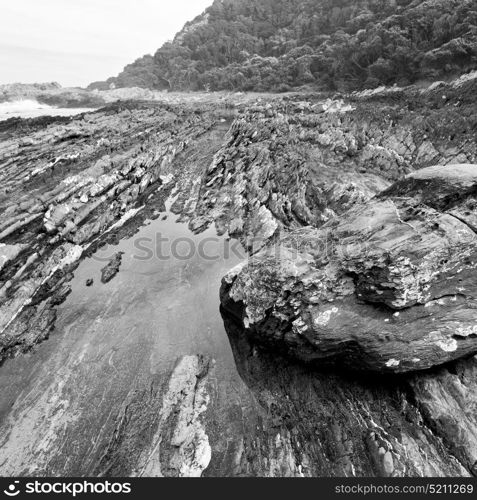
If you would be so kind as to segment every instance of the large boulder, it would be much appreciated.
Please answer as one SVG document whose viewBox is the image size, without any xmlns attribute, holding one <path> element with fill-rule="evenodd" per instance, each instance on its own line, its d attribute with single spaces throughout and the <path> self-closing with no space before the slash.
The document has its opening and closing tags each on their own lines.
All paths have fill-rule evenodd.
<svg viewBox="0 0 477 500">
<path fill-rule="evenodd" d="M 427 369 L 477 352 L 477 179 L 477 165 L 451 165 L 432 167 L 413 173 L 368 202 L 352 209 L 318 229 L 309 227 L 286 234 L 224 278 L 220 297 L 224 310 L 241 324 L 246 334 L 263 343 L 305 361 L 355 370 L 366 370 L 396 373 Z"/>
</svg>

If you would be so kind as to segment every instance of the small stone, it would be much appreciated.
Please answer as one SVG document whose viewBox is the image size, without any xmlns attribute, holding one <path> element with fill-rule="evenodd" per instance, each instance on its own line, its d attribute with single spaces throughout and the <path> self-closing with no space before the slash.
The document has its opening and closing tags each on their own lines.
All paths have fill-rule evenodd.
<svg viewBox="0 0 477 500">
<path fill-rule="evenodd" d="M 109 262 L 105 267 L 101 269 L 101 283 L 105 284 L 109 283 L 116 275 L 119 271 L 120 266 L 122 262 L 122 258 L 123 252 L 118 252 L 113 256 Z"/>
</svg>

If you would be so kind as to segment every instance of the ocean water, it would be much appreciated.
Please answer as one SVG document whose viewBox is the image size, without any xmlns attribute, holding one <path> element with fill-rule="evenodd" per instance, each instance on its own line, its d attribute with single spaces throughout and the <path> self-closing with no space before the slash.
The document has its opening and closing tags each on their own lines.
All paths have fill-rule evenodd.
<svg viewBox="0 0 477 500">
<path fill-rule="evenodd" d="M 20 100 L 0 103 L 0 121 L 6 120 L 13 117 L 26 118 L 33 118 L 43 116 L 70 116 L 94 110 L 90 108 L 59 108 L 40 103 L 38 101 L 30 99 L 26 99 L 24 100 Z"/>
</svg>

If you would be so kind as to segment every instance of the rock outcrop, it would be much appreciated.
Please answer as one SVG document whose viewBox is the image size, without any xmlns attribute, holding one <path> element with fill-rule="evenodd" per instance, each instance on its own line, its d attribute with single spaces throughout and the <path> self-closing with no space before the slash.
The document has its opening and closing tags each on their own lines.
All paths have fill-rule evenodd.
<svg viewBox="0 0 477 500">
<path fill-rule="evenodd" d="M 333 217 L 344 213 L 354 205 L 364 202 L 410 172 L 434 165 L 477 162 L 477 147 L 475 139 L 475 83 L 465 92 L 446 92 L 447 100 L 432 92 L 425 94 L 401 93 L 384 98 L 355 99 L 344 103 L 340 100 L 324 100 L 318 96 L 292 96 L 271 101 L 263 100 L 250 106 L 236 119 L 224 140 L 223 146 L 208 167 L 202 179 L 199 197 L 191 227 L 198 232 L 214 221 L 219 231 L 240 239 L 244 246 L 254 252 L 275 236 L 281 228 L 291 229 L 306 226 L 321 226 Z"/>
<path fill-rule="evenodd" d="M 450 165 L 428 168 L 410 175 L 367 203 L 357 206 L 318 229 L 306 228 L 286 234 L 273 245 L 260 252 L 242 268 L 231 272 L 223 281 L 222 305 L 241 321 L 249 335 L 303 360 L 355 370 L 369 370 L 394 373 L 426 369 L 477 353 L 477 228 L 475 212 L 477 188 L 477 165 Z"/>
</svg>

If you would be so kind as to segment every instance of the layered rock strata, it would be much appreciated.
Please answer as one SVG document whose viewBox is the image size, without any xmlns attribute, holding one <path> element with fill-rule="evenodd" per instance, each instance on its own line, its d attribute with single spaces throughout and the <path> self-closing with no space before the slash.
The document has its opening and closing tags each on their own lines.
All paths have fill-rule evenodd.
<svg viewBox="0 0 477 500">
<path fill-rule="evenodd" d="M 220 149 L 205 172 L 201 183 L 199 200 L 191 227 L 197 231 L 215 221 L 218 230 L 236 237 L 253 253 L 281 230 L 305 226 L 320 226 L 335 216 L 344 213 L 355 204 L 362 203 L 412 171 L 434 165 L 477 162 L 476 127 L 475 82 L 470 82 L 467 89 L 446 89 L 445 93 L 435 90 L 424 94 L 403 92 L 363 99 L 343 100 L 324 100 L 317 96 L 293 96 L 272 101 L 263 100 L 250 106 L 235 120 Z"/>
</svg>

